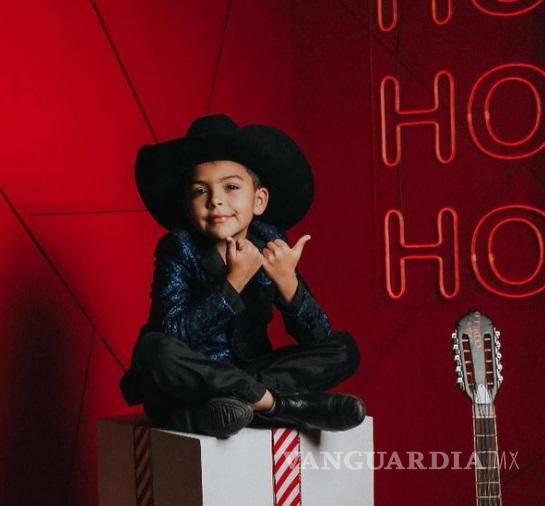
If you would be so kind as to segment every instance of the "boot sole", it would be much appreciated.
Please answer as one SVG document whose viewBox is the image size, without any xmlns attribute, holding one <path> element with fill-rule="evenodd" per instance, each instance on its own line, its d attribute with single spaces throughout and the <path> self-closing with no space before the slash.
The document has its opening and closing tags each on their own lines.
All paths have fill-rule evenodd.
<svg viewBox="0 0 545 506">
<path fill-rule="evenodd" d="M 249 424 L 253 418 L 253 411 L 250 405 L 243 401 L 233 398 L 212 398 L 203 406 L 195 409 L 191 416 L 195 428 L 198 432 L 220 438 L 225 438 L 230 436 Z"/>
</svg>

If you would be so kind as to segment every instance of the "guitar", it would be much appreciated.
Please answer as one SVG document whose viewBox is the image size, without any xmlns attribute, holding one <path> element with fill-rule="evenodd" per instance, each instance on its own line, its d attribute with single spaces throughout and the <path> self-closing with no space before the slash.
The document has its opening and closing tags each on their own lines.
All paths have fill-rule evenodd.
<svg viewBox="0 0 545 506">
<path fill-rule="evenodd" d="M 473 407 L 474 454 L 476 487 L 476 506 L 502 506 L 501 489 L 494 399 L 503 380 L 499 337 L 501 333 L 495 329 L 490 319 L 477 311 L 472 311 L 461 318 L 456 325 L 456 331 L 452 334 L 453 348 L 458 387 L 464 391 L 472 401 Z"/>
</svg>

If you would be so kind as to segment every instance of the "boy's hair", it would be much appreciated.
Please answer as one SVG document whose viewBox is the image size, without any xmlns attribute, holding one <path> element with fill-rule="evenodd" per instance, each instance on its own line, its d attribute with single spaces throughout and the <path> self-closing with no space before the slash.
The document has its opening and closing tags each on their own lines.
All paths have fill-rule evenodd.
<svg viewBox="0 0 545 506">
<path fill-rule="evenodd" d="M 252 179 L 254 186 L 254 190 L 256 190 L 261 187 L 261 182 L 259 176 L 253 171 L 249 168 L 245 166 L 244 166 L 247 172 L 248 172 Z"/>
</svg>

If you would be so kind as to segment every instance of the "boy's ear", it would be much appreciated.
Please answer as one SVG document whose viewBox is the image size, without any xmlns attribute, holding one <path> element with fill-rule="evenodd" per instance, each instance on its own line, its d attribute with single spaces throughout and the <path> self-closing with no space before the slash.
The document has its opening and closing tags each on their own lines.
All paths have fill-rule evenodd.
<svg viewBox="0 0 545 506">
<path fill-rule="evenodd" d="M 260 187 L 256 189 L 254 204 L 254 215 L 260 215 L 264 213 L 267 207 L 269 198 L 269 192 L 267 188 L 263 187 Z"/>
</svg>

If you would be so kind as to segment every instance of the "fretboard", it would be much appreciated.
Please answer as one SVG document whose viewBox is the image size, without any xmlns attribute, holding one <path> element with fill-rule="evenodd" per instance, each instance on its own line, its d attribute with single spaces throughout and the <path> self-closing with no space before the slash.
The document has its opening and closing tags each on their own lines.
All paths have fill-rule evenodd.
<svg viewBox="0 0 545 506">
<path fill-rule="evenodd" d="M 474 438 L 476 485 L 476 502 L 477 506 L 501 506 L 501 489 L 500 480 L 499 457 L 497 441 L 495 409 L 493 404 L 473 404 Z"/>
</svg>

